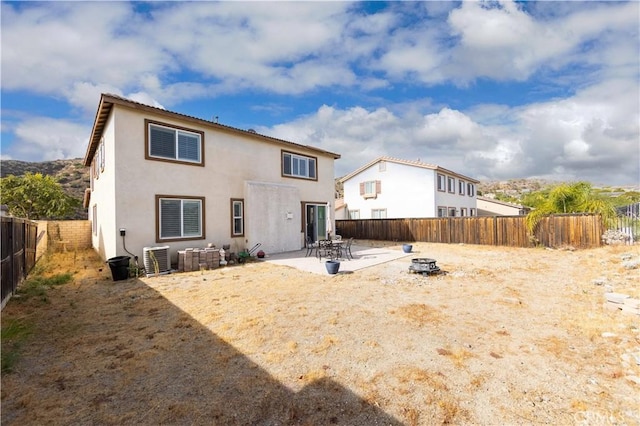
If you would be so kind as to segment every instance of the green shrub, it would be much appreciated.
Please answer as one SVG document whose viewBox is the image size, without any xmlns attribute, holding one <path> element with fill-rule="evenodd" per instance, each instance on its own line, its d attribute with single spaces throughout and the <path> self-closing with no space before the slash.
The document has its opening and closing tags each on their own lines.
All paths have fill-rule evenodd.
<svg viewBox="0 0 640 426">
<path fill-rule="evenodd" d="M 32 327 L 23 320 L 17 319 L 10 319 L 3 321 L 0 333 L 2 350 L 0 354 L 1 362 L 1 369 L 2 373 L 7 373 L 12 372 L 20 354 L 20 348 L 23 341 L 32 333 Z"/>
</svg>

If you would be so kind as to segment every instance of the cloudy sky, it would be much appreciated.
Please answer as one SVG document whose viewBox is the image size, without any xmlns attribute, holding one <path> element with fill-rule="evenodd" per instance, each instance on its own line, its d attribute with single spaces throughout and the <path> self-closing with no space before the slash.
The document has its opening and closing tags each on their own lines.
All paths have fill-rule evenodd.
<svg viewBox="0 0 640 426">
<path fill-rule="evenodd" d="M 337 178 L 382 155 L 435 164 L 481 180 L 538 177 L 560 180 L 588 180 L 595 184 L 628 185 L 640 182 L 640 2 L 627 2 L 411 2 L 91 2 L 1 2 L 1 106 L 2 158 L 32 161 L 84 157 L 100 94 L 110 93 L 208 120 L 218 117 L 219 123 L 333 151 L 343 156 L 336 163 Z"/>
</svg>

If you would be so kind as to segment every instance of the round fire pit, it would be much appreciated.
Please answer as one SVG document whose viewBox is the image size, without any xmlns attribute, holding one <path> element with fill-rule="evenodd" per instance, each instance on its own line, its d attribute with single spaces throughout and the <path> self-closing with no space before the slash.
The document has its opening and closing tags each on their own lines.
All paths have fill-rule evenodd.
<svg viewBox="0 0 640 426">
<path fill-rule="evenodd" d="M 436 260 L 428 258 L 413 258 L 410 266 L 409 267 L 409 271 L 415 273 L 421 273 L 424 275 L 440 272 L 440 268 L 436 266 Z"/>
</svg>

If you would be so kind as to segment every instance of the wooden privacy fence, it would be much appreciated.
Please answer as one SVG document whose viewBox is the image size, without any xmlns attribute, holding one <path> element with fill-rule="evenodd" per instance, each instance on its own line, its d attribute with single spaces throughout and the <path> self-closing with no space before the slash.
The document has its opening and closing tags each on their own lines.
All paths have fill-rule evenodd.
<svg viewBox="0 0 640 426">
<path fill-rule="evenodd" d="M 523 247 L 531 247 L 538 244 L 548 247 L 571 246 L 577 248 L 590 248 L 602 246 L 601 237 L 605 230 L 600 216 L 588 214 L 571 214 L 569 215 L 554 215 L 543 218 L 536 229 L 534 238 L 530 238 L 527 228 L 525 216 L 459 217 L 436 218 L 381 219 L 336 220 L 336 233 L 348 238 L 394 241 L 419 242 L 454 243 Z"/>
<path fill-rule="evenodd" d="M 37 229 L 37 223 L 29 220 L 10 217 L 1 217 L 1 286 L 2 308 L 8 299 L 15 291 L 20 283 L 27 275 L 35 265 L 36 261 Z"/>
</svg>

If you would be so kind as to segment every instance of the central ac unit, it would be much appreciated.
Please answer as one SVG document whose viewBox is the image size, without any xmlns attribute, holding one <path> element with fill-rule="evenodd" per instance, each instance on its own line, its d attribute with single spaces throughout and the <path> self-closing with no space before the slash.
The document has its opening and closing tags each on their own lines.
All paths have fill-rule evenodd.
<svg viewBox="0 0 640 426">
<path fill-rule="evenodd" d="M 161 246 L 159 247 L 144 247 L 143 252 L 143 258 L 146 275 L 147 277 L 162 274 L 170 273 L 169 246 Z"/>
</svg>

